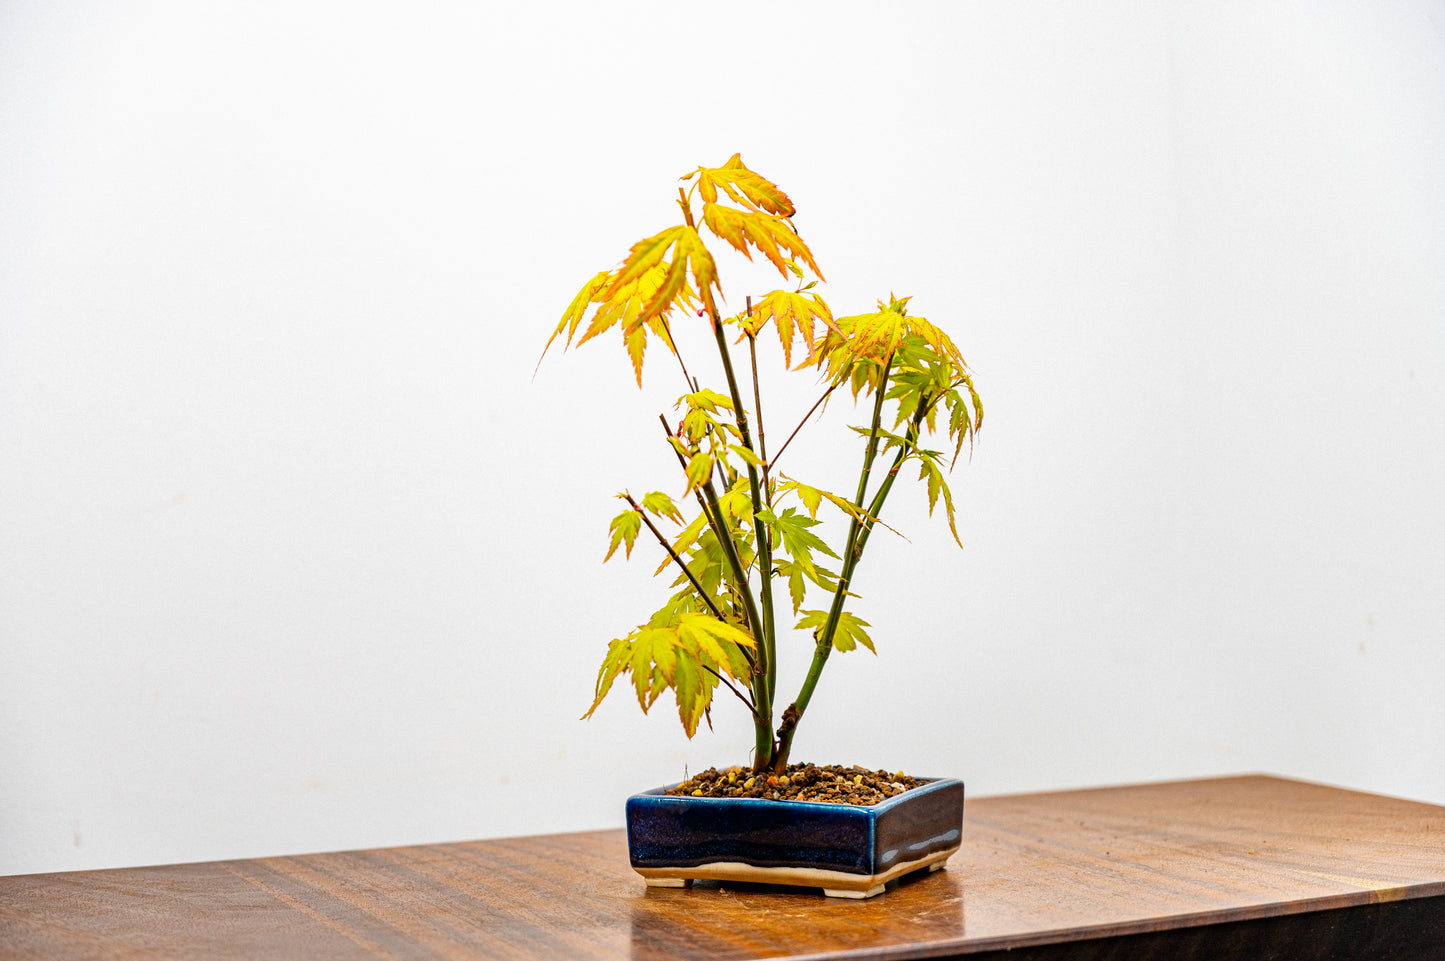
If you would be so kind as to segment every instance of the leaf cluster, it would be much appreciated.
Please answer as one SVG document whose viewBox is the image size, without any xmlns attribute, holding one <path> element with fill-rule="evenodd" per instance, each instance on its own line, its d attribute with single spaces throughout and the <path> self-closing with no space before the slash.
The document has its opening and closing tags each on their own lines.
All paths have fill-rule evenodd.
<svg viewBox="0 0 1445 961">
<path fill-rule="evenodd" d="M 790 223 L 795 209 L 783 191 L 745 166 L 737 153 L 723 167 L 699 167 L 681 179 L 694 182 L 689 190 L 679 190 L 684 222 L 635 243 L 620 266 L 596 274 L 578 291 L 547 343 L 547 347 L 565 331 L 567 347 L 619 326 L 640 387 L 648 334 L 658 337 L 669 350 L 673 349 L 668 319 L 678 312 L 692 313 L 700 307 L 716 322 L 719 315 L 716 298 L 722 290 L 715 259 L 702 240 L 694 201 L 700 199 L 702 227 L 750 259 L 756 250 L 784 275 L 802 276 L 801 261 L 819 280 L 823 279 L 811 251 Z M 782 313 L 776 329 L 790 358 L 795 331 L 811 345 L 814 318 L 828 323 L 832 316 L 817 298 L 801 298 L 796 302 L 770 294 L 763 302 L 767 313 L 758 325 Z M 578 338 L 576 334 L 590 311 L 593 318 Z"/>
<path fill-rule="evenodd" d="M 680 721 L 689 738 L 696 732 L 700 720 L 708 715 L 716 686 L 725 674 L 747 685 L 751 672 L 750 659 L 746 651 L 756 646 L 751 636 L 736 626 L 701 612 L 664 609 L 642 626 L 622 638 L 612 640 L 597 677 L 594 702 L 583 717 L 590 717 L 606 696 L 619 674 L 631 674 L 638 703 L 646 714 L 664 690 L 674 689 Z"/>
</svg>

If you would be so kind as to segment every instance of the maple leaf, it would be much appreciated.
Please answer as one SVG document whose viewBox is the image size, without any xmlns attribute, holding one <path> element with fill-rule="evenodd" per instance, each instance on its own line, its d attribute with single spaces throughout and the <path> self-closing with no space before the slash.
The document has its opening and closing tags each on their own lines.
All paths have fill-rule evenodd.
<svg viewBox="0 0 1445 961">
<path fill-rule="evenodd" d="M 793 204 L 781 189 L 744 165 L 739 153 L 735 153 L 721 168 L 700 167 L 680 178 L 685 181 L 698 177 L 697 187 L 705 203 L 716 203 L 719 187 L 732 200 L 742 206 L 789 218 L 796 212 Z"/>
<path fill-rule="evenodd" d="M 907 539 L 902 533 L 843 496 L 806 485 L 786 475 L 781 475 L 785 482 L 777 488 L 777 494 L 796 493 L 810 511 L 810 516 L 815 517 L 816 507 L 820 505 L 821 500 L 827 500 L 849 517 L 855 519 L 865 526 L 880 525 L 900 537 Z M 865 436 L 869 436 L 873 433 L 867 428 L 849 427 L 854 431 Z M 879 434 L 887 434 L 881 430 Z"/>
<path fill-rule="evenodd" d="M 744 446 L 737 444 L 730 444 L 725 446 L 727 450 L 738 455 L 742 460 L 750 466 L 757 469 L 762 469 L 766 467 L 765 462 L 752 450 Z"/>
<path fill-rule="evenodd" d="M 697 517 L 680 533 L 672 546 L 681 555 L 691 549 L 705 525 L 707 519 L 705 514 L 699 513 Z"/>
<path fill-rule="evenodd" d="M 755 649 L 756 643 L 748 632 L 711 614 L 678 609 L 684 597 L 676 594 L 654 617 L 626 637 L 612 641 L 599 671 L 593 703 L 582 719 L 590 718 L 610 690 L 616 677 L 629 672 L 640 707 L 646 714 L 663 690 L 674 689 L 680 718 L 689 737 L 694 736 L 699 722 L 708 712 L 719 675 L 725 674 L 747 684 L 751 677 L 751 661 L 744 649 Z"/>
<path fill-rule="evenodd" d="M 803 503 L 811 518 L 815 519 L 824 494 L 822 490 L 809 486 L 783 475 L 785 482 L 778 490 L 779 495 L 789 492 L 796 493 Z"/>
<path fill-rule="evenodd" d="M 654 671 L 670 684 L 674 682 L 681 645 L 676 632 L 667 628 L 647 628 L 634 646 L 633 671 L 637 673 L 639 651 L 644 656 L 650 656 Z"/>
<path fill-rule="evenodd" d="M 742 679 L 747 672 L 746 667 L 740 672 L 735 672 L 732 667 L 737 662 L 736 657 L 727 651 L 727 646 L 744 647 L 755 650 L 756 644 L 752 636 L 745 631 L 710 614 L 702 613 L 685 613 L 678 616 L 677 634 L 682 643 L 690 649 L 704 655 L 713 662 L 708 666 L 716 666 L 735 677 Z"/>
<path fill-rule="evenodd" d="M 698 537 L 696 546 L 688 553 L 688 569 L 709 596 L 716 597 L 720 588 L 729 572 L 729 563 L 724 549 L 712 530 L 707 529 Z M 687 581 L 686 575 L 680 575 L 673 583 L 679 585 Z"/>
<path fill-rule="evenodd" d="M 716 236 L 728 243 L 751 260 L 750 247 L 759 251 L 774 265 L 783 276 L 788 276 L 791 258 L 801 259 L 820 280 L 824 278 L 810 250 L 788 221 L 782 218 L 758 212 L 744 211 L 704 201 L 703 223 Z M 787 251 L 790 257 L 784 257 L 781 251 Z"/>
<path fill-rule="evenodd" d="M 595 688 L 595 697 L 591 706 L 581 719 L 586 720 L 592 715 L 608 693 L 616 677 L 630 668 L 631 660 L 631 642 L 630 638 L 615 639 L 610 642 L 607 654 L 599 670 Z"/>
<path fill-rule="evenodd" d="M 740 477 L 736 483 L 718 499 L 718 507 L 724 518 L 730 523 L 752 520 L 753 512 L 753 504 L 748 479 Z"/>
<path fill-rule="evenodd" d="M 686 289 L 687 272 L 691 272 L 697 291 L 712 314 L 716 313 L 711 290 L 715 288 L 721 293 L 713 257 L 702 242 L 696 228 L 684 223 L 664 230 L 633 245 L 622 267 L 600 295 L 604 301 L 611 301 L 622 294 L 627 285 L 663 267 L 661 279 L 643 307 L 638 320 L 644 323 L 667 312 Z"/>
<path fill-rule="evenodd" d="M 699 513 L 677 537 L 672 544 L 673 551 L 680 556 L 688 553 L 693 547 L 707 520 L 706 515 Z M 674 563 L 670 555 L 663 558 L 652 576 L 657 576 Z M 686 579 L 686 575 L 680 575 L 675 583 L 683 583 Z"/>
<path fill-rule="evenodd" d="M 733 411 L 733 404 L 730 398 L 724 395 L 707 388 L 703 388 L 698 391 L 682 395 L 674 405 L 674 409 L 681 409 L 684 405 L 693 410 L 702 410 L 713 414 L 720 408 Z"/>
<path fill-rule="evenodd" d="M 631 636 L 631 660 L 627 669 L 632 673 L 634 687 L 641 708 L 646 713 L 662 690 L 666 688 L 669 679 L 659 670 L 655 671 L 652 666 L 658 655 L 667 660 L 676 646 L 676 635 L 664 628 L 641 628 Z"/>
<path fill-rule="evenodd" d="M 699 452 L 693 456 L 686 466 L 687 493 L 691 493 L 693 489 L 706 484 L 713 470 L 714 460 L 711 454 L 704 452 Z"/>
<path fill-rule="evenodd" d="M 780 549 L 790 556 L 801 573 L 816 581 L 818 577 L 812 555 L 815 550 L 835 558 L 839 556 L 820 538 L 809 529 L 818 526 L 821 522 L 802 515 L 794 507 L 789 507 L 778 516 L 767 510 L 756 511 L 756 517 L 764 522 L 773 533 Z"/>
<path fill-rule="evenodd" d="M 769 320 L 773 322 L 784 351 L 785 363 L 792 367 L 791 352 L 793 341 L 800 335 L 808 350 L 808 361 L 812 360 L 816 349 L 815 324 L 819 322 L 829 329 L 836 329 L 831 310 L 818 294 L 774 290 L 760 300 L 742 322 L 743 330 L 755 335 Z M 805 360 L 800 366 L 807 365 Z"/>
<path fill-rule="evenodd" d="M 955 525 L 954 507 L 950 491 L 937 464 L 935 452 L 926 452 L 935 456 L 920 456 L 921 466 L 919 480 L 926 479 L 929 504 L 929 513 L 931 517 L 940 493 L 945 503 L 946 514 L 950 530 L 956 542 L 962 548 L 962 544 Z"/>
<path fill-rule="evenodd" d="M 778 495 L 793 493 L 797 494 L 812 518 L 816 519 L 816 512 L 823 499 L 835 505 L 845 514 L 860 521 L 877 521 L 864 510 L 847 498 L 829 491 L 813 487 L 783 474 L 782 478 L 784 483 L 777 488 Z M 862 428 L 850 428 L 863 433 L 869 433 Z"/>
<path fill-rule="evenodd" d="M 668 251 L 675 246 L 682 233 L 687 229 L 685 225 L 676 225 L 633 244 L 622 267 L 602 295 L 607 300 L 616 296 L 619 289 L 634 281 L 665 262 Z"/>
<path fill-rule="evenodd" d="M 733 411 L 732 401 L 725 396 L 705 388 L 696 392 L 683 395 L 674 406 L 687 409 L 671 439 L 681 455 L 690 458 L 704 440 L 709 441 L 709 450 L 715 454 L 720 447 L 726 446 L 729 437 L 740 438 L 740 433 L 735 425 L 714 415 L 722 410 Z"/>
<path fill-rule="evenodd" d="M 946 334 L 924 318 L 910 315 L 907 319 L 909 331 L 919 336 L 937 353 L 939 357 L 948 361 L 958 370 L 964 370 L 967 366 L 958 348 Z"/>
<path fill-rule="evenodd" d="M 614 554 L 619 545 L 625 543 L 625 557 L 630 557 L 630 553 L 641 528 L 642 520 L 640 513 L 630 508 L 614 518 L 610 524 L 611 540 L 609 548 L 604 559 L 604 564 Z"/>
<path fill-rule="evenodd" d="M 961 354 L 948 336 L 924 318 L 908 315 L 906 305 L 911 298 L 890 295 L 889 303 L 878 302 L 878 310 L 872 313 L 837 318 L 834 326 L 815 352 L 813 363 L 820 368 L 826 368 L 829 378 L 839 382 L 848 378 L 855 400 L 864 387 L 876 389 L 884 370 L 892 364 L 897 364 L 893 377 L 895 385 L 906 382 L 919 389 L 919 396 L 903 401 L 898 413 L 898 424 L 908 418 L 924 396 L 929 398 L 928 420 L 930 431 L 933 426 L 933 402 L 967 379 L 966 366 Z M 905 391 L 893 390 L 887 395 L 891 398 L 902 398 Z"/>
<path fill-rule="evenodd" d="M 870 636 L 862 629 L 871 625 L 867 622 L 844 610 L 840 615 L 838 625 L 834 633 L 833 645 L 835 649 L 844 652 L 853 650 L 857 644 L 861 644 L 876 655 L 876 651 Z"/>
<path fill-rule="evenodd" d="M 682 515 L 671 498 L 666 493 L 659 491 L 653 491 L 644 496 L 641 501 L 641 506 L 646 510 L 654 514 L 667 517 L 679 524 L 682 524 Z"/>
<path fill-rule="evenodd" d="M 563 331 L 567 331 L 567 345 L 570 346 L 578 326 L 592 303 L 596 302 L 596 295 L 612 281 L 613 271 L 602 271 L 597 274 L 583 286 L 564 313 L 560 322 L 549 338 L 543 350 L 543 356 L 551 344 Z"/>
<path fill-rule="evenodd" d="M 711 318 L 719 317 L 716 300 L 723 293 L 714 258 L 696 229 L 689 201 L 682 199 L 687 223 L 669 227 L 633 245 L 620 268 L 599 273 L 588 281 L 570 303 L 544 348 L 543 357 L 553 341 L 565 332 L 567 346 L 582 343 L 620 323 L 624 342 L 640 387 L 648 335 L 658 335 L 673 353 L 677 353 L 665 319 L 676 306 L 692 310 L 699 300 Z M 811 253 L 786 218 L 794 213 L 793 205 L 778 187 L 747 168 L 736 153 L 722 168 L 699 168 L 683 179 L 698 178 L 698 188 L 704 197 L 704 221 L 712 231 L 751 258 L 750 248 L 759 250 L 783 273 L 796 268 L 791 259 L 801 259 L 821 278 Z M 716 204 L 719 189 L 744 210 Z M 589 326 L 577 336 L 582 322 L 595 304 L 596 311 Z"/>
<path fill-rule="evenodd" d="M 859 361 L 866 361 L 877 367 L 887 364 L 906 332 L 903 315 L 891 310 L 881 310 L 873 313 L 837 318 L 836 326 L 846 339 L 839 347 L 836 362 L 830 360 L 830 368 L 843 363 L 855 364 Z"/>
<path fill-rule="evenodd" d="M 967 390 L 967 400 L 956 390 L 952 390 L 944 397 L 944 404 L 949 413 L 948 435 L 955 440 L 954 463 L 961 452 L 963 441 L 968 438 L 971 447 L 974 438 L 982 423 L 983 411 L 981 400 L 969 375 L 965 373 L 960 373 L 957 382 Z"/>
<path fill-rule="evenodd" d="M 679 663 L 675 678 L 674 686 L 680 719 L 687 737 L 691 738 L 695 735 L 700 718 L 708 708 L 711 698 L 711 685 L 707 682 L 711 679 L 694 661 L 684 660 Z"/>
<path fill-rule="evenodd" d="M 832 640 L 832 647 L 841 652 L 852 651 L 860 643 L 876 655 L 876 650 L 870 637 L 862 628 L 872 626 L 867 622 L 846 611 L 841 611 L 837 622 Z M 799 629 L 812 628 L 815 638 L 826 624 L 829 612 L 820 610 L 803 611 L 804 616 L 794 628 Z"/>
<path fill-rule="evenodd" d="M 571 348 L 574 338 L 578 346 L 620 324 L 626 348 L 632 361 L 639 387 L 641 383 L 642 358 L 649 332 L 660 337 L 669 350 L 675 350 L 665 319 L 662 315 L 644 316 L 645 307 L 654 300 L 671 267 L 667 261 L 660 261 L 626 283 L 618 285 L 621 269 L 601 272 L 588 281 L 574 298 L 543 350 L 543 357 L 553 341 L 565 331 L 567 335 L 566 346 Z M 697 292 L 685 283 L 674 299 L 676 303 L 688 308 L 697 302 Z M 587 312 L 595 305 L 596 309 L 591 321 L 578 338 L 578 329 Z"/>
<path fill-rule="evenodd" d="M 801 565 L 789 560 L 775 560 L 774 566 L 779 575 L 787 581 L 793 610 L 795 614 L 799 611 L 805 596 L 806 586 L 806 575 Z"/>
<path fill-rule="evenodd" d="M 806 565 L 791 560 L 775 559 L 774 567 L 778 575 L 787 581 L 794 614 L 798 612 L 804 599 L 806 588 L 806 581 L 811 581 L 828 592 L 837 591 L 836 573 L 821 566 L 810 562 Z"/>
<path fill-rule="evenodd" d="M 886 441 L 879 451 L 885 453 L 895 447 L 902 447 L 911 454 L 917 447 L 916 443 L 901 435 L 880 428 L 876 429 L 850 425 L 848 429 L 864 437 L 876 437 Z"/>
</svg>

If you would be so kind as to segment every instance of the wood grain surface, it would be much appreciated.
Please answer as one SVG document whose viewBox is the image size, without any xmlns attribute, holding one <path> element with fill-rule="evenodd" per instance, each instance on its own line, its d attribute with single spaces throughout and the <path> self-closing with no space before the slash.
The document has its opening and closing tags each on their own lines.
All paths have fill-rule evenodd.
<svg viewBox="0 0 1445 961">
<path fill-rule="evenodd" d="M 1380 925 L 1386 911 L 1397 940 L 1413 930 L 1445 930 L 1445 808 L 1276 778 L 1255 776 L 968 800 L 964 844 L 944 872 L 905 879 L 869 902 L 826 899 L 815 891 L 715 884 L 686 889 L 648 889 L 628 865 L 623 833 L 610 831 L 173 866 L 0 878 L 0 959 L 264 958 L 269 959 L 735 959 L 777 957 L 917 958 L 977 955 L 1012 948 L 1014 957 L 1125 957 L 1230 957 L 1180 952 L 1184 943 L 1218 947 L 1241 931 L 1262 936 L 1302 946 L 1310 937 L 1341 942 L 1341 926 Z M 1106 947 L 1133 944 L 1133 954 Z"/>
</svg>

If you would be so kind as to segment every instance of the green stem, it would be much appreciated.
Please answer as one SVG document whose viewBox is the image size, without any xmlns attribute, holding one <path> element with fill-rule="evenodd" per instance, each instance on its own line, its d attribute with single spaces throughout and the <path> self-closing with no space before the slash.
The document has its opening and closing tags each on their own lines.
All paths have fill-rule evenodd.
<svg viewBox="0 0 1445 961">
<path fill-rule="evenodd" d="M 708 522 L 726 555 L 735 581 L 738 585 L 737 592 L 742 598 L 750 632 L 757 636 L 759 619 L 758 612 L 747 577 L 747 571 L 737 547 L 726 524 L 726 519 L 718 500 L 714 484 L 709 479 L 702 487 L 708 507 L 706 514 Z"/>
<path fill-rule="evenodd" d="M 875 401 L 868 442 L 865 449 L 865 456 L 857 492 L 855 496 L 855 502 L 861 509 L 870 477 L 871 468 L 879 446 L 879 433 L 883 405 L 889 376 L 891 372 L 892 358 L 890 357 L 883 370 L 878 389 L 875 394 Z M 858 520 L 855 516 L 849 534 L 848 543 L 850 548 L 856 536 Z"/>
<path fill-rule="evenodd" d="M 753 763 L 760 770 L 771 762 L 773 754 L 771 723 L 773 700 L 776 688 L 775 622 L 772 592 L 772 552 L 767 530 L 756 514 L 763 504 L 757 470 L 750 461 L 747 466 L 753 515 L 754 535 L 757 546 L 761 579 L 762 618 L 761 629 L 753 635 L 759 643 L 759 666 L 762 676 L 754 688 L 754 698 L 761 714 L 768 718 L 769 728 L 765 737 L 760 729 L 757 733 L 758 752 Z M 743 447 L 756 454 L 749 429 L 747 414 L 733 367 L 720 316 L 714 310 L 711 317 L 716 341 L 728 384 Z M 751 586 L 744 580 L 742 586 L 751 602 Z"/>
<path fill-rule="evenodd" d="M 768 510 L 772 511 L 772 483 L 770 475 L 771 464 L 768 460 L 757 363 L 755 336 L 748 334 L 755 408 L 758 424 L 758 454 L 762 461 L 762 490 Z M 748 298 L 748 309 L 751 313 L 751 298 Z"/>
<path fill-rule="evenodd" d="M 701 488 L 694 488 L 693 493 L 701 511 L 708 523 L 715 531 L 721 528 L 721 521 L 715 520 L 709 509 Z M 659 419 L 669 440 L 669 445 L 673 450 L 681 468 L 686 474 L 687 460 L 672 442 L 675 437 L 671 428 L 668 424 L 665 415 L 659 414 Z"/>
<path fill-rule="evenodd" d="M 900 449 L 892 465 L 866 510 L 867 521 L 856 517 L 851 525 L 842 569 L 827 620 L 817 634 L 814 656 L 798 696 L 790 708 L 793 723 L 780 736 L 773 764 L 779 769 L 786 766 L 797 723 L 807 708 L 833 647 L 833 641 L 852 579 L 873 527 L 873 521 L 878 518 L 902 463 L 917 440 L 927 408 L 925 403 L 913 417 L 906 434 L 908 445 Z M 881 409 L 881 402 L 875 402 L 874 432 L 865 455 L 865 464 L 859 488 L 859 508 L 877 450 L 877 433 Z M 879 387 L 880 398 L 886 388 L 888 371 L 885 367 L 885 375 Z"/>
<path fill-rule="evenodd" d="M 773 754 L 771 693 L 765 681 L 766 673 L 771 669 L 768 654 L 760 640 L 762 633 L 758 626 L 762 623 L 741 556 L 729 530 L 725 525 L 725 517 L 719 505 L 714 485 L 710 480 L 702 487 L 709 507 L 707 512 L 708 520 L 728 559 L 737 587 L 737 592 L 742 598 L 750 632 L 757 644 L 751 689 L 753 694 L 756 757 L 764 760 L 758 763 L 768 763 Z"/>
</svg>

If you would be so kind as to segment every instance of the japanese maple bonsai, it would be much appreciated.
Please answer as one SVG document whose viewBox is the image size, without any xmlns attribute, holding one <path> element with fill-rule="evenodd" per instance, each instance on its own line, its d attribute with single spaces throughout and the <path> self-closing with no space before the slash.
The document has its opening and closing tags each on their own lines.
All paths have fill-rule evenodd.
<svg viewBox="0 0 1445 961">
<path fill-rule="evenodd" d="M 676 570 L 675 591 L 646 621 L 610 643 L 597 678 L 592 715 L 620 675 L 628 675 L 644 713 L 667 690 L 673 691 L 683 729 L 692 738 L 721 686 L 746 707 L 756 731 L 749 768 L 778 776 L 786 770 L 797 732 L 832 652 L 874 647 L 865 622 L 850 610 L 857 567 L 901 471 L 916 465 L 932 512 L 941 499 L 955 541 L 954 505 L 944 475 L 981 426 L 982 405 L 960 351 L 941 329 L 907 310 L 909 298 L 890 297 L 871 312 L 837 317 L 815 288 L 824 275 L 793 223 L 795 206 L 779 187 L 750 169 L 735 155 L 721 167 L 700 167 L 683 177 L 677 200 L 684 221 L 634 244 L 621 265 L 598 273 L 579 290 L 549 340 L 580 344 L 617 327 L 640 387 L 649 342 L 672 355 L 686 388 L 676 402 L 676 423 L 662 415 L 658 438 L 675 452 L 682 503 L 663 491 L 617 494 L 628 506 L 611 521 L 608 560 L 621 548 L 628 557 L 644 528 L 657 543 L 665 568 Z M 860 437 L 861 469 L 849 497 L 780 470 L 791 441 L 835 391 L 845 386 L 869 414 L 867 425 L 850 428 Z M 785 369 L 819 377 L 821 395 L 776 448 L 769 451 L 758 371 L 757 339 L 770 326 L 779 339 Z M 726 315 L 721 278 L 703 232 L 749 258 L 758 252 L 790 283 Z M 779 711 L 777 645 L 790 642 L 785 628 L 810 632 L 814 656 L 796 692 Z M 702 382 L 703 361 L 684 357 L 672 333 L 679 324 L 705 324 L 716 352 L 707 373 L 722 379 L 715 390 Z M 824 505 L 847 518 L 846 535 L 835 549 L 815 531 Z M 923 442 L 935 434 L 947 437 L 947 451 L 929 449 Z M 806 606 L 811 594 L 828 597 L 820 607 Z M 682 527 L 670 536 L 661 527 L 665 521 Z M 689 501 L 697 513 L 688 519 L 681 504 Z"/>
</svg>

